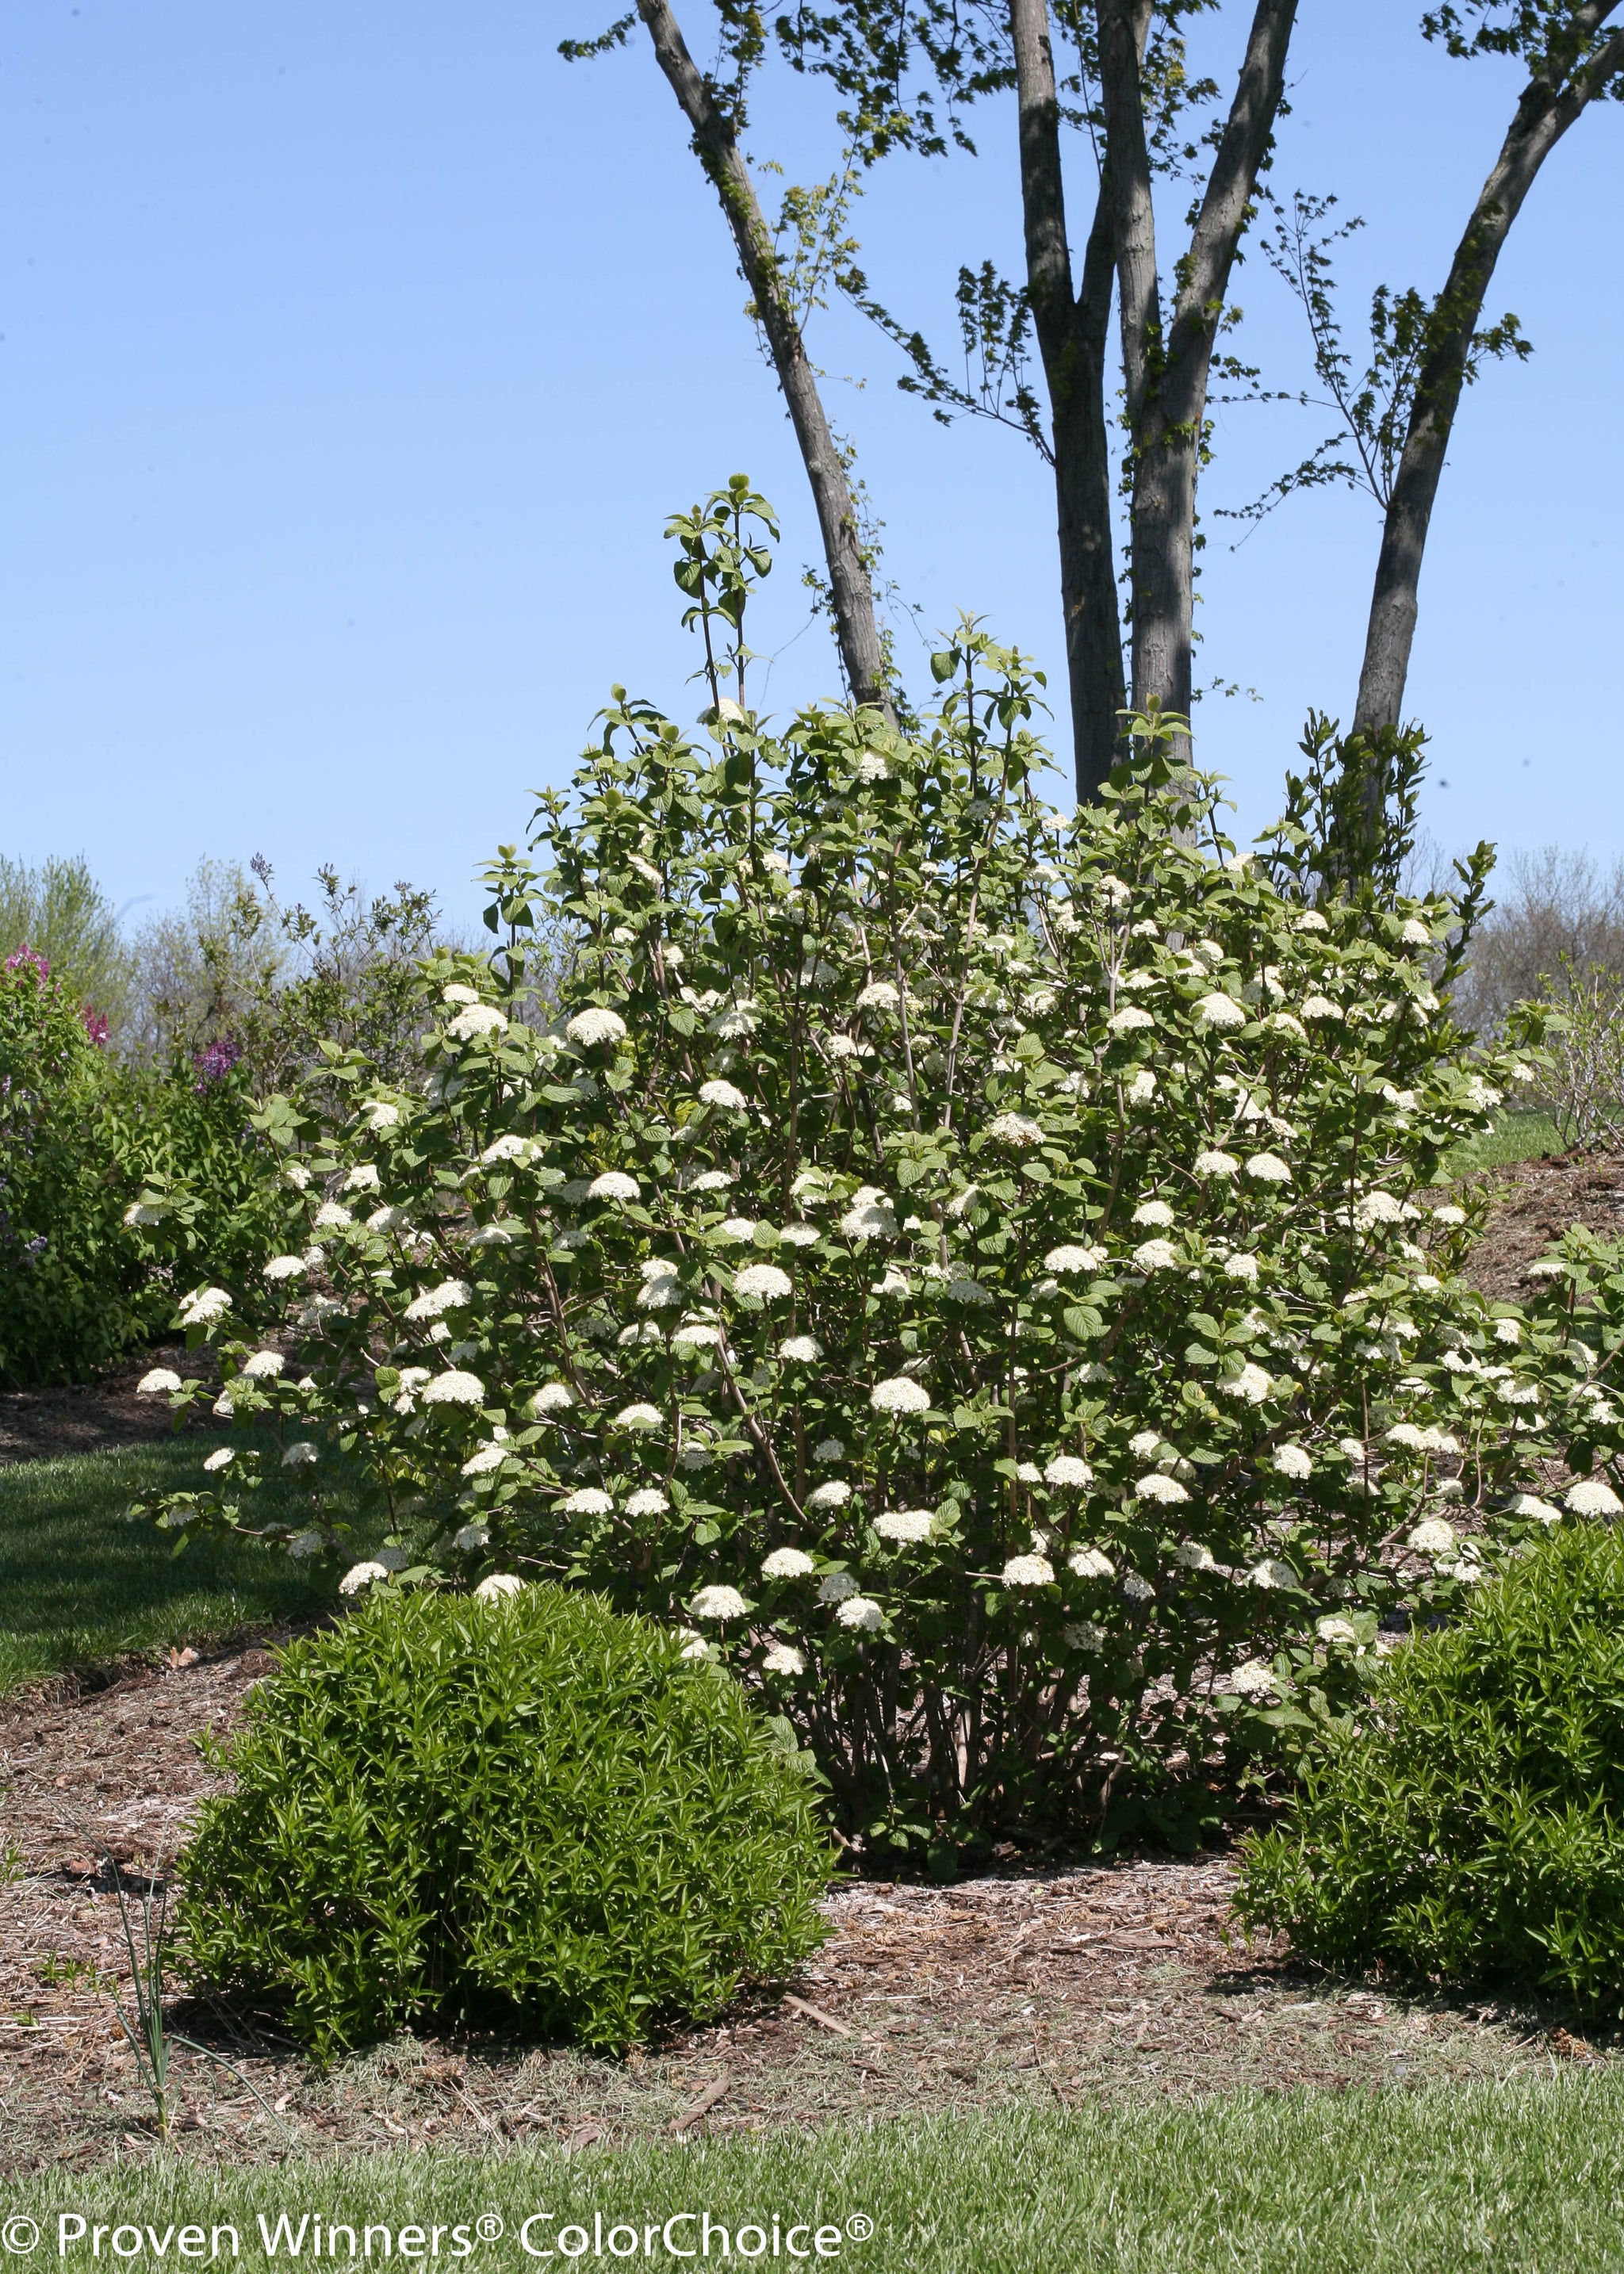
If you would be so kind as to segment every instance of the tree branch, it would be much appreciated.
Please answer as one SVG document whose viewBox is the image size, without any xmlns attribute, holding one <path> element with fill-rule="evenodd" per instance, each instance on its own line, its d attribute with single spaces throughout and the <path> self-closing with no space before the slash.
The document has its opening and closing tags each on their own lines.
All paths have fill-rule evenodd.
<svg viewBox="0 0 1624 2274">
<path fill-rule="evenodd" d="M 1236 90 L 1194 230 L 1175 321 L 1215 327 L 1241 235 L 1249 217 L 1258 175 L 1269 145 L 1283 92 L 1286 57 L 1295 23 L 1297 0 L 1258 0 Z"/>
<path fill-rule="evenodd" d="M 1126 703 L 1111 523 L 1110 453 L 1105 417 L 1104 373 L 1115 257 L 1115 241 L 1109 169 L 1102 169 L 1079 292 L 1074 298 L 1060 137 L 1061 113 L 1049 31 L 1047 0 L 1010 0 L 1010 26 L 1016 69 L 1017 117 L 1029 297 L 1048 388 L 1076 787 L 1079 801 L 1094 796 L 1120 756 L 1120 719 Z M 1129 34 L 1136 83 L 1149 22 L 1150 0 L 1129 0 Z"/>
<path fill-rule="evenodd" d="M 809 478 L 822 536 L 841 654 L 854 701 L 895 718 L 855 503 L 779 270 L 772 237 L 736 136 L 733 117 L 694 63 L 668 0 L 637 0 L 638 12 L 649 32 L 656 56 L 691 128 L 694 152 L 717 192 L 766 336 Z"/>
<path fill-rule="evenodd" d="M 1164 335 L 1142 69 L 1134 41 L 1134 0 L 1096 0 L 1107 163 L 1112 179 L 1127 418 L 1132 440 L 1133 707 L 1141 712 L 1154 705 L 1176 719 L 1187 719 L 1191 699 L 1196 496 L 1213 350 L 1231 269 L 1281 101 L 1286 56 L 1295 22 L 1297 0 L 1258 0 L 1235 92 L 1178 276 L 1171 329 Z"/>
<path fill-rule="evenodd" d="M 1355 734 L 1370 734 L 1399 722 L 1418 609 L 1418 582 L 1430 521 L 1485 294 L 1499 255 L 1544 161 L 1586 107 L 1624 72 L 1624 29 L 1620 29 L 1561 89 L 1539 75 L 1531 78 L 1455 252 L 1446 283 L 1434 311 L 1434 328 L 1418 372 L 1406 439 L 1384 522 L 1355 719 Z M 1619 2 L 1588 10 L 1598 26 Z"/>
<path fill-rule="evenodd" d="M 1039 331 L 1061 306 L 1069 314 L 1072 297 L 1070 259 L 1067 242 L 1058 99 L 1048 25 L 1048 0 L 1010 0 L 1010 22 L 1017 72 L 1017 114 L 1023 207 L 1029 289 Z"/>
</svg>

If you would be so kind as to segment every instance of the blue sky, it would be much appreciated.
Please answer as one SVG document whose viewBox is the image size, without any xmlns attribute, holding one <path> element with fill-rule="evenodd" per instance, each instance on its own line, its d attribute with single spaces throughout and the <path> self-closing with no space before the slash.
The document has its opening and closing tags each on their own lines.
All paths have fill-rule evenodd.
<svg viewBox="0 0 1624 2274">
<path fill-rule="evenodd" d="M 698 703 L 661 531 L 665 516 L 742 468 L 782 508 L 785 545 L 753 639 L 776 656 L 767 700 L 778 710 L 834 689 L 833 659 L 797 580 L 817 542 L 790 435 L 748 328 L 721 222 L 646 45 L 572 67 L 555 42 L 600 28 L 611 0 L 345 0 L 223 9 L 194 0 L 13 0 L 0 34 L 0 402 L 7 503 L 0 560 L 0 850 L 26 858 L 83 850 L 120 904 L 172 902 L 199 857 L 268 854 L 291 889 L 324 859 L 370 881 L 429 883 L 465 922 L 481 857 L 524 832 L 530 787 L 566 780 L 593 712 L 617 679 L 690 718 Z M 1435 738 L 1427 817 L 1439 840 L 1624 850 L 1613 704 L 1624 470 L 1606 374 L 1624 345 L 1614 232 L 1624 110 L 1586 116 L 1547 166 L 1493 286 L 1536 343 L 1530 364 L 1491 371 L 1465 403 L 1428 553 L 1409 704 Z M 1343 302 L 1351 336 L 1376 279 L 1435 286 L 1515 100 L 1515 66 L 1453 64 L 1418 38 L 1419 0 L 1304 1 L 1274 182 L 1335 192 L 1369 223 L 1348 252 Z M 929 629 L 973 608 L 1058 677 L 1050 477 L 1025 444 L 991 428 L 941 428 L 896 388 L 895 353 L 857 317 L 834 310 L 813 335 L 830 393 L 886 525 L 887 568 Z M 1350 707 L 1378 533 L 1374 507 L 1339 493 L 1296 501 L 1231 553 L 1234 524 L 1209 518 L 1199 669 L 1253 691 L 1200 706 L 1201 757 L 1229 775 L 1248 830 L 1271 818 L 1305 707 Z M 945 344 L 958 262 L 1018 259 L 1010 114 L 987 108 L 978 160 L 897 161 L 874 177 L 853 221 L 875 289 Z M 1327 428 L 1320 414 L 1250 407 L 1220 413 L 1205 507 L 1241 504 Z M 759 100 L 751 147 L 804 181 L 830 169 L 836 147 L 818 92 L 771 75 Z M 1258 260 L 1241 278 L 1244 350 L 1276 386 L 1307 378 L 1300 320 Z M 1205 26 L 1202 60 L 1231 80 L 1243 15 L 1233 4 Z M 679 0 L 696 48 L 709 28 L 699 0 Z"/>
</svg>

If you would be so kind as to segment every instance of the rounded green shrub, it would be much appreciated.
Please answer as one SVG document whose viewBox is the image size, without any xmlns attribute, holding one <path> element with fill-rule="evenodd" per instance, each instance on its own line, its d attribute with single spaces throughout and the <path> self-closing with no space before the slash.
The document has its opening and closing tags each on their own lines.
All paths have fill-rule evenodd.
<svg viewBox="0 0 1624 2274">
<path fill-rule="evenodd" d="M 1302 1954 L 1327 1964 L 1386 1968 L 1400 1975 L 1461 1982 L 1501 1982 L 1567 1996 L 1584 2011 L 1624 2014 L 1624 1540 L 1613 1530 L 1581 1523 L 1560 1529 L 1480 1592 L 1469 1616 L 1394 1653 L 1361 1720 L 1332 1730 L 1310 1754 L 1288 1821 L 1247 1844 L 1237 1909 L 1250 1925 L 1283 1931 Z"/>
<path fill-rule="evenodd" d="M 730 1678 L 704 1662 L 684 1662 L 678 1638 L 548 1585 L 490 1600 L 382 1590 L 355 1615 L 287 1651 L 228 1756 L 236 1789 L 208 1802 L 182 1857 L 178 1948 L 191 1979 L 275 2007 L 300 2039 L 326 2054 L 415 2021 L 524 2027 L 616 2051 L 665 2020 L 704 2021 L 725 2006 L 744 1981 L 781 1975 L 822 1939 L 818 1901 L 832 1860 L 803 1774 Z"/>
</svg>

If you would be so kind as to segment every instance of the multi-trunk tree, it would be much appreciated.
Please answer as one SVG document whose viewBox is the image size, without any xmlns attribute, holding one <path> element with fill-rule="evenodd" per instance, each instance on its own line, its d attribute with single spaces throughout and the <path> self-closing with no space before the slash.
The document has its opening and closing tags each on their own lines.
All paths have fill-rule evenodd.
<svg viewBox="0 0 1624 2274">
<path fill-rule="evenodd" d="M 1295 0 L 1258 0 L 1227 112 L 1212 132 L 1192 141 L 1197 113 L 1219 99 L 1217 83 L 1189 75 L 1183 26 L 1212 0 L 850 0 L 825 14 L 782 19 L 778 33 L 799 67 L 827 75 L 845 102 L 842 124 L 871 157 L 906 145 L 927 153 L 972 146 L 963 121 L 970 104 L 1014 88 L 1026 275 L 1018 295 L 968 297 L 961 271 L 967 344 L 998 371 L 997 346 L 1013 366 L 1021 315 L 1031 315 L 1049 412 L 1010 420 L 1011 396 L 997 388 L 956 387 L 918 337 L 865 301 L 911 353 L 910 383 L 947 414 L 979 410 L 1023 426 L 1054 470 L 1060 576 L 1078 795 L 1091 797 L 1122 756 L 1124 704 L 1188 715 L 1191 701 L 1197 474 L 1207 444 L 1207 397 L 1227 315 L 1227 287 L 1281 105 Z M 1125 688 L 1112 500 L 1115 466 L 1107 404 L 1113 294 L 1118 308 L 1129 501 L 1127 588 L 1132 676 Z M 1174 176 L 1193 183 L 1194 213 L 1168 295 L 1159 261 L 1154 184 Z M 1068 219 L 1066 131 L 1088 146 L 1084 165 L 1092 212 L 1079 275 L 1074 269 Z M 1212 153 L 1202 179 L 1202 145 Z"/>
<path fill-rule="evenodd" d="M 1207 428 L 1208 396 L 1218 337 L 1226 315 L 1228 282 L 1283 98 L 1287 54 L 1296 15 L 1296 0 L 1258 0 L 1235 91 L 1165 305 L 1152 169 L 1137 41 L 1138 0 L 1098 0 L 1100 73 L 1115 241 L 1126 427 L 1129 437 L 1133 697 L 1137 710 L 1155 704 L 1187 719 L 1191 705 L 1197 482 Z"/>
<path fill-rule="evenodd" d="M 597 41 L 565 44 L 569 55 L 597 53 L 645 27 L 721 202 L 806 466 L 824 545 L 829 601 L 849 688 L 857 701 L 889 705 L 887 659 L 853 490 L 806 352 L 797 262 L 825 215 L 820 268 L 903 348 L 910 367 L 902 381 L 944 418 L 986 414 L 1024 433 L 1052 468 L 1077 793 L 1091 797 L 1121 756 L 1123 710 L 1190 712 L 1200 484 L 1209 447 L 1214 379 L 1256 380 L 1227 355 L 1234 267 L 1264 200 L 1285 92 L 1297 0 L 1252 0 L 1226 109 L 1219 82 L 1191 72 L 1185 34 L 1192 18 L 1223 13 L 1223 0 L 831 0 L 767 19 L 752 0 L 710 0 L 721 46 L 709 71 L 695 65 L 668 0 L 640 0 Z M 1385 519 L 1348 758 L 1378 802 L 1401 713 L 1424 546 L 1462 390 L 1485 355 L 1528 352 L 1513 317 L 1484 327 L 1484 302 L 1499 252 L 1545 158 L 1590 102 L 1624 89 L 1624 32 L 1606 29 L 1623 0 L 1445 0 L 1421 25 L 1453 53 L 1516 56 L 1530 72 L 1499 154 L 1470 213 L 1442 291 L 1377 294 L 1371 369 L 1356 380 L 1333 322 L 1324 237 L 1315 245 L 1303 225 L 1322 206 L 1300 200 L 1273 245 L 1309 308 L 1317 377 L 1344 419 L 1344 432 L 1275 487 L 1277 496 L 1311 481 L 1350 478 L 1373 491 Z M 961 267 L 958 298 L 966 373 L 952 378 L 922 335 L 877 298 L 839 232 L 844 201 L 793 192 L 800 232 L 768 223 L 739 145 L 752 80 L 774 46 L 800 72 L 826 79 L 835 91 L 849 171 L 909 149 L 928 155 L 977 149 L 966 123 L 976 102 L 1014 95 L 1013 147 L 1023 227 L 1024 280 L 1007 282 L 988 262 Z M 1181 241 L 1168 261 L 1169 192 L 1184 200 Z M 1126 500 L 1126 544 L 1120 553 L 1112 504 L 1119 486 Z M 1025 374 L 1029 341 L 1041 367 L 1041 392 Z M 1346 440 L 1358 463 L 1325 456 Z"/>
</svg>

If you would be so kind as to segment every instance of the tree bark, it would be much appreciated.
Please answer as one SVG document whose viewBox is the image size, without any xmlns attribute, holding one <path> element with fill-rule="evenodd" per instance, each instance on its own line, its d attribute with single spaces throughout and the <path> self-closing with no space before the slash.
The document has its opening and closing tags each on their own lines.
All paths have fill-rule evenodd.
<svg viewBox="0 0 1624 2274">
<path fill-rule="evenodd" d="M 1104 404 L 1104 378 L 1114 265 L 1111 191 L 1103 174 L 1078 291 L 1074 295 L 1066 224 L 1059 112 L 1046 0 L 1010 0 L 1010 22 L 1016 64 L 1019 139 L 1028 288 L 1050 403 L 1061 593 L 1078 801 L 1090 802 L 1123 754 L 1122 715 L 1126 701 L 1110 511 L 1111 465 Z M 1148 25 L 1148 0 L 1138 1 Z"/>
<path fill-rule="evenodd" d="M 1439 311 L 1443 320 L 1421 363 L 1400 464 L 1385 516 L 1355 715 L 1354 732 L 1370 736 L 1399 724 L 1417 616 L 1419 576 L 1430 522 L 1483 303 L 1498 257 L 1543 162 L 1586 106 L 1624 66 L 1624 30 L 1609 39 L 1590 65 L 1560 91 L 1536 76 L 1522 94 L 1512 124 L 1454 254 Z M 1606 4 L 1591 11 L 1598 25 L 1613 9 Z"/>
<path fill-rule="evenodd" d="M 1142 712 L 1153 704 L 1187 719 L 1192 696 L 1193 579 L 1196 493 L 1212 353 L 1234 260 L 1279 109 L 1297 0 L 1258 0 L 1239 80 L 1180 273 L 1170 324 L 1164 337 L 1150 162 L 1135 34 L 1135 0 L 1097 0 L 1107 160 L 1113 190 L 1126 412 L 1134 450 L 1130 527 L 1133 704 Z"/>
<path fill-rule="evenodd" d="M 690 126 L 695 154 L 717 192 L 764 331 L 812 489 L 827 568 L 839 650 L 853 701 L 895 716 L 854 501 L 793 312 L 786 300 L 773 245 L 729 115 L 694 63 L 668 0 L 636 0 L 658 60 Z"/>
</svg>

